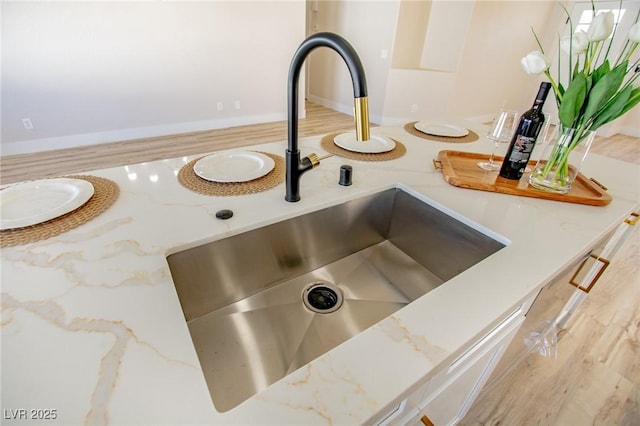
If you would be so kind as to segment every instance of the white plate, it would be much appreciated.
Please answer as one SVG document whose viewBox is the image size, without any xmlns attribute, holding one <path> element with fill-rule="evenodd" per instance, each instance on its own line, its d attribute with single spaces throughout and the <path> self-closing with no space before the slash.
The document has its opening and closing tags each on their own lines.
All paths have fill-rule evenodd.
<svg viewBox="0 0 640 426">
<path fill-rule="evenodd" d="M 469 134 L 469 130 L 463 127 L 447 123 L 431 122 L 421 121 L 423 122 L 415 122 L 414 127 L 419 131 L 429 134 L 437 136 L 450 137 L 463 137 Z"/>
<path fill-rule="evenodd" d="M 80 179 L 58 178 L 60 179 L 48 179 L 17 184 L 0 191 L 0 229 L 4 230 L 24 227 L 44 222 L 56 218 L 72 211 L 86 203 L 94 195 L 94 187 L 90 182 Z"/>
<path fill-rule="evenodd" d="M 204 157 L 196 162 L 193 168 L 195 173 L 200 177 L 206 180 L 217 182 L 244 182 L 259 178 L 267 174 L 274 168 L 275 164 L 274 160 L 268 156 L 260 153 L 247 151 L 234 150 L 217 153 Z"/>
<path fill-rule="evenodd" d="M 355 132 L 348 132 L 346 133 L 342 133 L 334 137 L 334 143 L 341 148 L 351 151 L 361 153 L 382 153 L 390 151 L 395 148 L 395 142 L 389 138 L 376 135 L 371 135 L 369 140 L 365 141 L 357 141 L 356 138 Z"/>
</svg>

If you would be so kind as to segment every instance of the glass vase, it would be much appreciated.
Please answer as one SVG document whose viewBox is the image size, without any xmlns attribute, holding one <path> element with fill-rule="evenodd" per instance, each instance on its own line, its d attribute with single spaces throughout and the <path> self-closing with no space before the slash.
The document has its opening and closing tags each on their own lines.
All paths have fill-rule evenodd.
<svg viewBox="0 0 640 426">
<path fill-rule="evenodd" d="M 544 191 L 562 194 L 568 193 L 578 175 L 597 132 L 591 130 L 568 128 L 557 125 L 552 137 L 545 147 L 539 161 L 536 164 L 529 178 L 529 184 L 535 188 Z"/>
</svg>

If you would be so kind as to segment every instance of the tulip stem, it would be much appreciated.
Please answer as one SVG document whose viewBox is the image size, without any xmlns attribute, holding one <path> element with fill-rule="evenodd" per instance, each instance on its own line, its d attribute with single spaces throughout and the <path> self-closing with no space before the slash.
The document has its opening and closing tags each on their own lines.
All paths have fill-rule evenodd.
<svg viewBox="0 0 640 426">
<path fill-rule="evenodd" d="M 640 44 L 637 42 L 632 42 L 632 44 L 624 58 L 623 61 L 628 60 L 629 60 L 631 56 L 634 52 L 638 46 Z M 627 40 L 627 44 L 629 41 L 630 40 Z M 625 45 L 625 49 L 627 46 L 628 45 Z"/>
<path fill-rule="evenodd" d="M 548 69 L 544 72 L 545 74 L 549 80 L 554 90 L 555 95 L 556 99 L 557 105 L 559 108 L 563 97 L 562 93 L 561 93 L 557 84 L 553 77 L 551 75 Z"/>
<path fill-rule="evenodd" d="M 600 41 L 595 41 L 592 47 L 591 43 L 590 43 L 587 49 L 587 55 L 586 53 L 584 72 L 585 77 L 588 77 L 590 73 L 593 60 L 600 44 Z"/>
</svg>

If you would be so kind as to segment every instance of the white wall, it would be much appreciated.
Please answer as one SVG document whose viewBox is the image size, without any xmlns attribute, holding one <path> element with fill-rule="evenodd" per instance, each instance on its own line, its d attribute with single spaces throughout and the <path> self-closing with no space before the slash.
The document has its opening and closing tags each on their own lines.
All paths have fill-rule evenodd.
<svg viewBox="0 0 640 426">
<path fill-rule="evenodd" d="M 317 2 L 317 11 L 311 11 L 311 27 L 317 26 L 316 32 L 329 31 L 342 35 L 357 51 L 366 72 L 370 117 L 372 122 L 380 123 L 384 106 L 384 97 L 394 35 L 396 16 L 398 12 L 397 1 L 375 1 L 349 0 L 345 1 L 321 0 Z M 309 64 L 308 96 L 309 100 L 348 114 L 353 114 L 353 90 L 348 69 L 338 54 L 329 49 L 322 48 L 313 51 L 308 58 Z"/>
<path fill-rule="evenodd" d="M 396 68 L 391 70 L 386 93 L 384 117 L 387 123 L 419 119 L 427 117 L 461 117 L 482 121 L 489 119 L 493 113 L 503 106 L 521 111 L 528 109 L 533 101 L 540 80 L 525 74 L 520 67 L 520 58 L 537 47 L 530 28 L 544 27 L 552 17 L 552 8 L 558 6 L 552 1 L 479 1 L 473 2 L 473 10 L 457 69 L 446 71 L 427 69 L 408 69 Z"/>
<path fill-rule="evenodd" d="M 503 106 L 522 112 L 528 110 L 532 105 L 540 83 L 544 79 L 527 75 L 520 65 L 520 59 L 529 52 L 538 48 L 531 29 L 535 29 L 542 42 L 546 42 L 548 34 L 555 35 L 558 27 L 563 21 L 563 12 L 556 1 L 478 1 L 475 7 L 464 52 L 457 75 L 448 111 L 453 114 L 468 117 L 481 116 L 493 113 Z M 555 103 L 551 94 L 546 98 L 549 104 Z"/>
<path fill-rule="evenodd" d="M 539 50 L 531 29 L 535 30 L 544 46 L 557 46 L 557 35 L 567 16 L 556 0 L 456 0 L 384 0 L 320 0 L 309 4 L 317 4 L 318 10 L 309 14 L 319 31 L 335 31 L 345 36 L 359 52 L 367 73 L 372 121 L 381 124 L 392 124 L 427 118 L 461 117 L 478 121 L 487 121 L 502 107 L 514 109 L 522 112 L 530 108 L 543 76 L 529 76 L 521 68 L 520 59 L 530 51 Z M 346 68 L 333 52 L 320 52 L 310 60 L 309 99 L 331 108 L 350 114 L 352 106 L 351 88 Z M 640 132 L 639 106 L 615 124 L 615 130 L 637 137 Z M 434 51 L 452 49 L 455 44 L 460 52 L 447 52 L 447 66 L 433 65 L 423 57 L 426 51 L 436 59 L 443 55 L 435 55 Z M 438 32 L 438 46 L 424 47 L 434 27 Z M 544 109 L 555 112 L 554 100 L 551 94 Z M 465 25 L 452 21 L 451 15 L 464 15 Z M 387 51 L 387 59 L 381 59 L 380 52 Z M 573 2 L 564 2 L 570 10 Z"/>
<path fill-rule="evenodd" d="M 420 43 L 424 42 L 428 17 L 420 18 L 415 13 L 430 14 L 429 0 L 317 0 L 318 11 L 305 10 L 305 0 L 224 0 L 164 2 L 104 1 L 80 2 L 59 0 L 46 2 L 2 1 L 0 5 L 2 30 L 1 129 L 0 155 L 8 155 L 286 119 L 286 82 L 291 56 L 305 36 L 305 12 L 317 31 L 335 31 L 346 37 L 357 49 L 367 72 L 371 120 L 383 124 L 440 116 L 456 116 L 484 120 L 503 105 L 523 111 L 529 107 L 541 79 L 525 75 L 519 64 L 520 57 L 536 47 L 530 28 L 540 29 L 544 45 L 552 44 L 563 15 L 555 0 L 475 0 L 468 33 L 456 71 L 448 72 L 420 69 L 420 57 L 398 60 L 398 46 L 407 46 L 406 38 L 414 32 Z M 309 100 L 351 115 L 353 95 L 348 70 L 334 51 L 319 49 L 310 55 Z M 638 106 L 615 125 L 618 130 L 640 137 L 640 110 Z M 24 130 L 22 118 L 30 118 L 35 129 Z M 414 6 L 402 11 L 402 1 Z"/>
<path fill-rule="evenodd" d="M 3 1 L 1 5 L 2 33 L 2 154 L 6 155 L 106 142 L 286 119 L 286 83 L 289 64 L 294 51 L 305 36 L 305 1 L 226 1 L 198 2 L 124 2 L 108 1 L 86 2 L 57 1 L 43 2 Z M 22 118 L 31 118 L 34 130 L 24 130 Z"/>
<path fill-rule="evenodd" d="M 619 119 L 614 123 L 618 132 L 628 135 L 640 138 L 640 105 L 637 105 L 624 116 Z"/>
<path fill-rule="evenodd" d="M 453 116 L 483 120 L 488 118 L 502 106 L 525 110 L 529 108 L 540 81 L 526 75 L 520 67 L 520 58 L 537 46 L 529 28 L 547 24 L 555 2 L 535 0 L 525 1 L 457 1 L 455 5 L 441 0 L 435 8 L 430 1 L 400 0 L 318 0 L 318 11 L 313 14 L 320 31 L 326 30 L 339 32 L 352 43 L 360 55 L 367 73 L 372 121 L 384 124 L 403 122 L 414 119 Z M 323 52 L 311 61 L 309 88 L 309 99 L 344 112 L 351 112 L 351 97 L 347 70 L 333 54 Z M 452 20 L 448 9 L 463 9 L 467 15 L 464 34 L 454 25 L 439 25 L 439 32 L 451 30 L 450 40 L 458 39 L 459 52 L 451 56 L 451 66 L 435 69 L 426 68 L 422 44 L 429 36 L 429 19 L 433 23 Z M 418 47 L 406 41 L 412 32 L 420 42 Z M 435 49 L 451 49 L 451 43 L 440 43 Z M 381 59 L 382 50 L 387 51 L 387 59 Z M 437 34 L 446 40 L 447 34 Z"/>
</svg>

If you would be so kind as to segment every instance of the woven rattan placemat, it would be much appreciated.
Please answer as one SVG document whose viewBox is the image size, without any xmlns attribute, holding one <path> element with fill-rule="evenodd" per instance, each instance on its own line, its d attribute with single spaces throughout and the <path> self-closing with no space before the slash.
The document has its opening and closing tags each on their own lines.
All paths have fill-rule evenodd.
<svg viewBox="0 0 640 426">
<path fill-rule="evenodd" d="M 108 179 L 89 175 L 72 175 L 65 178 L 81 179 L 90 182 L 94 188 L 94 194 L 85 204 L 74 210 L 64 215 L 45 222 L 21 228 L 0 231 L 0 247 L 5 247 L 29 243 L 47 239 L 60 234 L 76 227 L 94 218 L 103 212 L 115 202 L 119 195 L 120 191 L 119 186 L 114 182 Z"/>
<path fill-rule="evenodd" d="M 478 134 L 469 129 L 469 133 L 465 136 L 461 137 L 445 137 L 427 134 L 419 131 L 414 126 L 417 121 L 413 121 L 404 125 L 404 130 L 412 135 L 420 138 L 429 140 L 433 141 L 451 143 L 468 143 L 473 142 L 478 140 L 479 138 Z"/>
<path fill-rule="evenodd" d="M 228 196 L 250 194 L 267 190 L 276 186 L 285 180 L 285 171 L 284 158 L 271 153 L 261 152 L 274 160 L 275 166 L 268 174 L 262 177 L 245 182 L 214 182 L 203 179 L 196 174 L 193 169 L 194 164 L 203 157 L 197 158 L 184 165 L 180 170 L 178 174 L 178 180 L 184 187 L 190 190 L 204 195 L 219 196 Z"/>
<path fill-rule="evenodd" d="M 400 142 L 394 139 L 393 140 L 396 144 L 394 148 L 390 151 L 382 153 L 375 153 L 371 154 L 367 153 L 360 153 L 347 150 L 337 146 L 334 142 L 334 137 L 343 132 L 335 132 L 337 133 L 332 133 L 325 136 L 321 139 L 321 147 L 328 152 L 345 158 L 363 161 L 384 161 L 396 159 L 402 157 L 406 152 L 406 147 Z"/>
</svg>

